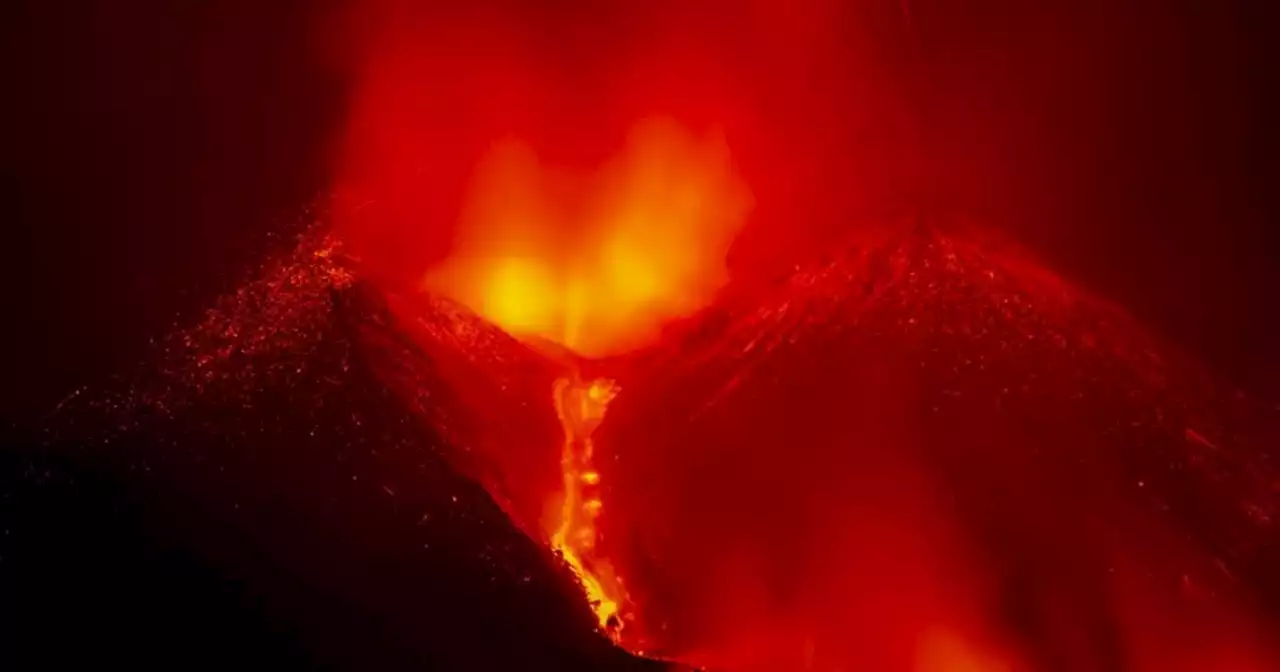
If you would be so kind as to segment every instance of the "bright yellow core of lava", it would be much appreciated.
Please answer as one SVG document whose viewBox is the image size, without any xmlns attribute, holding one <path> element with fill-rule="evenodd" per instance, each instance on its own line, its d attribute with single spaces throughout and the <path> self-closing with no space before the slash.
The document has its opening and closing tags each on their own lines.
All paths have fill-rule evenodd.
<svg viewBox="0 0 1280 672">
<path fill-rule="evenodd" d="M 639 346 L 656 334 L 663 322 L 692 312 L 704 305 L 726 280 L 724 258 L 750 207 L 750 196 L 732 171 L 725 143 L 716 135 L 694 135 L 672 121 L 657 119 L 636 125 L 621 153 L 596 171 L 578 172 L 549 168 L 526 145 L 513 141 L 498 143 L 480 164 L 450 257 L 424 276 L 424 288 L 453 297 L 517 337 L 535 336 L 562 344 L 585 356 L 618 354 Z"/>
<path fill-rule="evenodd" d="M 624 624 L 626 616 L 627 597 L 620 578 L 615 575 L 611 565 L 596 553 L 598 534 L 596 521 L 603 507 L 598 495 L 600 476 L 593 463 L 594 447 L 591 436 L 603 418 L 608 405 L 619 391 L 612 381 L 601 379 L 585 383 L 575 377 L 557 379 L 553 389 L 555 405 L 564 433 L 561 463 L 564 482 L 559 524 L 551 534 L 551 544 L 577 574 L 603 630 L 616 638 Z"/>
<path fill-rule="evenodd" d="M 528 146 L 515 142 L 498 143 L 480 165 L 450 257 L 425 275 L 422 288 L 453 297 L 517 338 L 554 341 L 581 355 L 593 357 L 622 353 L 646 344 L 666 322 L 701 309 L 726 280 L 725 256 L 750 207 L 750 196 L 731 168 L 726 146 L 717 134 L 695 135 L 670 120 L 656 119 L 639 123 L 629 135 L 623 151 L 600 168 L 585 174 L 546 168 Z M 630 614 L 623 584 L 598 550 L 601 476 L 595 465 L 592 435 L 617 391 L 610 380 L 584 381 L 575 376 L 556 381 L 553 394 L 564 435 L 561 460 L 563 487 L 554 499 L 558 519 L 546 526 L 551 544 L 578 575 L 603 630 L 616 638 Z"/>
</svg>

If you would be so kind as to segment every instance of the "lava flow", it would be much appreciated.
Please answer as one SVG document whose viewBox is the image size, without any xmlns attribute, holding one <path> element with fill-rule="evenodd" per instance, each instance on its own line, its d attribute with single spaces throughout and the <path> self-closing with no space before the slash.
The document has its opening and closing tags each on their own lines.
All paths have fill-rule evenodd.
<svg viewBox="0 0 1280 672">
<path fill-rule="evenodd" d="M 652 342 L 661 325 L 702 308 L 726 280 L 724 256 L 750 204 L 747 193 L 732 171 L 725 145 L 714 133 L 696 134 L 669 119 L 653 118 L 635 125 L 621 153 L 597 171 L 572 171 L 543 167 L 529 148 L 516 142 L 500 143 L 481 164 L 454 252 L 424 277 L 423 289 L 453 297 L 507 332 L 560 361 L 622 354 Z M 548 497 L 554 510 L 540 525 L 549 542 L 579 578 L 603 630 L 616 640 L 632 616 L 624 584 L 600 548 L 601 487 L 592 435 L 618 390 L 610 379 L 582 380 L 574 363 L 564 363 L 573 373 L 554 382 L 553 403 L 562 428 L 561 489 Z"/>
<path fill-rule="evenodd" d="M 616 575 L 608 560 L 596 554 L 599 532 L 595 523 L 603 505 L 599 495 L 600 475 L 594 464 L 594 444 L 592 435 L 604 417 L 608 405 L 618 392 L 613 381 L 602 379 L 585 382 L 575 377 L 557 379 L 554 388 L 555 406 L 565 434 L 561 465 L 563 476 L 563 501 L 559 524 L 551 535 L 551 543 L 579 577 L 602 628 L 616 639 L 629 615 L 626 594 L 621 578 Z"/>
</svg>

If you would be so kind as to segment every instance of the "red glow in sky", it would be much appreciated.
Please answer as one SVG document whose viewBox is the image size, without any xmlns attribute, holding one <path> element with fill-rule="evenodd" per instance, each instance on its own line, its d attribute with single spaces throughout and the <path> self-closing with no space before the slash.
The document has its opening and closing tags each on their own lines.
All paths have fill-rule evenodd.
<svg viewBox="0 0 1280 672">
<path fill-rule="evenodd" d="M 845 220 L 844 214 L 901 187 L 914 162 L 907 114 L 891 71 L 900 55 L 886 52 L 860 14 L 871 13 L 869 20 L 899 20 L 896 6 L 885 16 L 829 0 L 729 2 L 584 3 L 555 11 L 520 2 L 438 3 L 372 0 L 350 3 L 332 42 L 353 82 L 345 133 L 334 148 L 340 230 L 362 257 L 377 260 L 376 269 L 401 288 L 415 284 L 440 261 L 473 242 L 466 213 L 477 192 L 477 174 L 517 142 L 536 158 L 537 171 L 593 175 L 628 155 L 637 128 L 653 119 L 667 119 L 702 141 L 715 134 L 731 158 L 733 171 L 752 194 L 752 214 L 732 253 L 731 269 L 785 256 L 782 252 Z M 585 225 L 572 216 L 552 224 L 572 231 Z M 822 194 L 840 192 L 838 204 Z"/>
</svg>

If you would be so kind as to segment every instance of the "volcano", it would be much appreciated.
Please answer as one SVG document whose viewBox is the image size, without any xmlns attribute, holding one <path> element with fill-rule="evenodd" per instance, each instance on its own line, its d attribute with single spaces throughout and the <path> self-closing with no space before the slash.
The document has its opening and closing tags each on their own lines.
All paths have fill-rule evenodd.
<svg viewBox="0 0 1280 672">
<path fill-rule="evenodd" d="M 1278 409 L 1246 399 L 1111 306 L 1047 271 L 1024 251 L 967 224 L 912 219 L 875 228 L 765 288 L 727 295 L 703 313 L 669 330 L 663 344 L 612 366 L 623 389 L 598 438 L 615 459 L 603 473 L 611 534 L 619 536 L 620 562 L 661 650 L 726 669 L 1266 669 L 1272 635 L 1276 600 L 1275 460 Z"/>
<path fill-rule="evenodd" d="M 329 236 L 311 235 L 192 327 L 160 342 L 154 361 L 110 390 L 81 391 L 48 419 L 38 460 L 53 464 L 72 453 L 129 484 L 130 497 L 166 514 L 144 524 L 163 527 L 237 581 L 255 612 L 296 624 L 315 665 L 358 668 L 502 669 L 536 660 L 568 669 L 642 669 L 650 664 L 608 642 L 642 655 L 713 670 L 1131 670 L 1270 669 L 1279 604 L 1275 458 L 1280 412 L 1239 394 L 1113 307 L 1047 271 L 1025 253 L 972 227 L 909 218 L 874 227 L 770 282 L 731 282 L 708 308 L 668 326 L 650 348 L 598 360 L 541 341 L 517 339 L 444 296 L 392 292 L 362 279 L 361 267 Z M 565 414 L 565 381 L 607 381 L 592 425 L 578 437 Z M 501 621 L 519 644 L 507 652 L 466 645 L 464 636 Z M 588 507 L 583 544 L 557 543 L 567 507 Z M 615 611 L 599 617 L 603 590 Z M 33 587 L 20 603 L 41 603 Z"/>
</svg>

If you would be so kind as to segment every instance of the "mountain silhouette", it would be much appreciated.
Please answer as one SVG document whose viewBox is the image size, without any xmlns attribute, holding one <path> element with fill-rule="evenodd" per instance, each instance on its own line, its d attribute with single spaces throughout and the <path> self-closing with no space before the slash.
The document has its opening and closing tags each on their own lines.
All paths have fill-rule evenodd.
<svg viewBox="0 0 1280 672">
<path fill-rule="evenodd" d="M 1278 614 L 1280 549 L 1275 531 L 1277 408 L 1244 397 L 1105 302 L 1046 271 L 1027 254 L 973 227 L 907 220 L 877 226 L 769 283 L 731 284 L 709 308 L 669 326 L 650 348 L 595 362 L 548 343 L 522 343 L 446 297 L 390 293 L 368 281 L 336 240 L 314 231 L 192 325 L 157 343 L 151 359 L 110 386 L 76 392 L 46 418 L 6 483 L 9 530 L 2 544 L 7 610 L 23 616 L 17 639 L 54 662 L 81 655 L 151 664 L 240 664 L 262 648 L 282 667 L 496 669 L 544 663 L 562 669 L 627 669 L 648 667 L 601 637 L 569 571 L 547 548 L 542 518 L 561 478 L 552 382 L 572 370 L 616 379 L 621 391 L 596 435 L 603 489 L 602 548 L 625 579 L 638 609 L 629 647 L 687 663 L 735 669 L 903 669 L 919 663 L 922 630 L 953 636 L 1036 669 L 1178 669 L 1224 648 L 1253 651 Z M 67 631 L 97 633 L 83 651 L 47 649 L 46 639 Z M 58 534 L 32 521 L 51 512 L 66 526 Z"/>
</svg>

